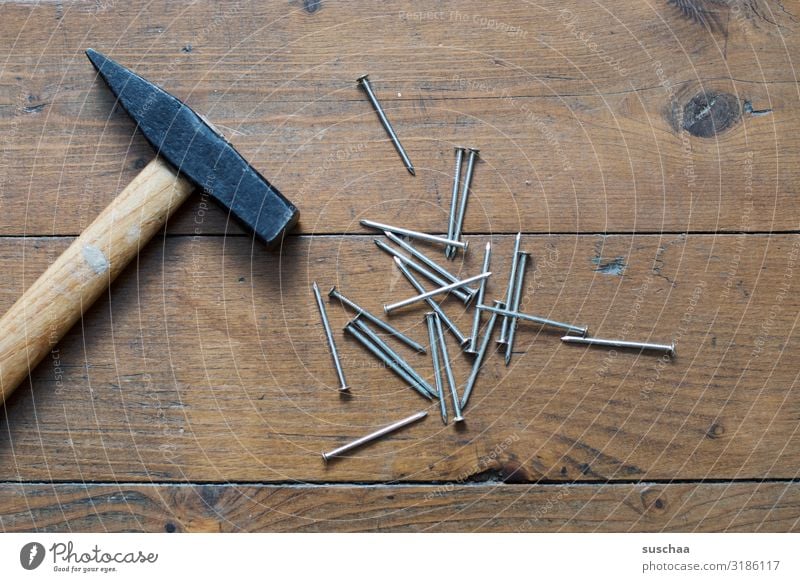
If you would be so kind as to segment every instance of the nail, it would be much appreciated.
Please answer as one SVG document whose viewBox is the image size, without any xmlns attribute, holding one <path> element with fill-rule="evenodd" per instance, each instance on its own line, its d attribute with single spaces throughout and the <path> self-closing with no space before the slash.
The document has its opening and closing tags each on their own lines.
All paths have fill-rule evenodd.
<svg viewBox="0 0 800 582">
<path fill-rule="evenodd" d="M 410 338 L 386 322 L 380 319 L 340 293 L 334 285 L 328 293 L 329 298 L 337 299 L 342 303 L 375 325 L 379 327 L 403 343 L 420 353 L 425 354 L 426 350 L 423 346 Z"/>
<path fill-rule="evenodd" d="M 441 286 L 447 285 L 449 283 L 440 277 L 388 245 L 377 239 L 373 239 L 376 245 L 382 250 L 393 257 L 395 257 L 435 284 Z M 472 300 L 473 296 L 466 291 L 461 289 L 454 289 L 451 293 L 467 304 Z"/>
<path fill-rule="evenodd" d="M 410 376 L 428 393 L 435 398 L 437 395 L 433 388 L 398 354 L 389 346 L 362 320 L 357 316 L 353 321 L 354 325 L 370 340 L 388 356 L 393 361 L 405 371 Z"/>
<path fill-rule="evenodd" d="M 486 327 L 482 342 L 469 377 L 467 381 L 461 402 L 461 409 L 465 409 L 484 361 L 498 317 L 498 313 L 493 313 Z M 499 308 L 505 304 L 500 301 L 495 301 L 495 306 Z"/>
<path fill-rule="evenodd" d="M 383 231 L 390 231 L 396 234 L 401 234 L 408 237 L 444 245 L 454 245 L 466 250 L 468 244 L 467 240 L 463 242 L 403 228 L 389 225 L 369 220 L 363 219 L 359 222 L 364 226 Z"/>
<path fill-rule="evenodd" d="M 425 315 L 428 331 L 429 339 L 435 383 L 437 389 L 440 406 L 441 417 L 444 425 L 448 422 L 446 403 L 444 396 L 439 357 L 439 352 L 435 324 L 436 313 L 430 312 Z"/>
<path fill-rule="evenodd" d="M 464 419 L 462 415 L 457 392 L 456 384 L 450 362 L 445 338 L 444 337 L 440 319 L 436 316 L 435 321 L 438 343 L 442 360 L 444 364 L 445 372 L 453 400 L 454 414 L 454 423 L 463 422 Z"/>
<path fill-rule="evenodd" d="M 425 389 L 418 385 L 415 379 L 410 376 L 384 353 L 378 346 L 374 344 L 359 330 L 350 322 L 344 327 L 345 331 L 349 333 L 365 348 L 421 395 L 430 401 L 432 399 L 429 393 Z"/>
<path fill-rule="evenodd" d="M 477 348 L 478 334 L 480 325 L 481 311 L 475 308 L 473 316 L 473 325 L 469 345 L 465 351 L 471 354 L 477 354 Z M 488 272 L 490 266 L 491 254 L 491 242 L 486 243 L 482 272 Z M 477 303 L 482 304 L 484 300 L 486 283 L 488 281 L 485 279 L 481 281 L 477 294 Z"/>
<path fill-rule="evenodd" d="M 389 425 L 327 453 L 322 453 L 322 457 L 326 462 L 335 457 L 340 456 L 347 452 L 376 440 L 386 435 L 396 431 L 408 425 L 418 421 L 426 417 L 428 412 L 422 411 L 404 419 Z"/>
<path fill-rule="evenodd" d="M 588 331 L 587 327 L 582 327 L 556 321 L 528 314 L 501 309 L 482 304 L 476 306 L 477 309 L 500 314 L 508 318 L 516 318 L 566 330 L 584 337 Z"/>
<path fill-rule="evenodd" d="M 436 313 L 441 320 L 448 328 L 458 341 L 460 346 L 465 346 L 469 339 L 464 336 L 452 320 L 446 314 L 436 302 L 429 298 L 426 301 L 431 309 Z M 402 263 L 396 262 L 397 267 L 410 283 L 418 292 L 423 293 L 425 290 L 421 284 Z"/>
<path fill-rule="evenodd" d="M 512 256 L 512 261 L 506 294 L 505 305 L 510 306 L 512 301 L 516 276 L 517 259 L 520 248 L 521 240 L 521 233 L 517 233 L 515 239 L 514 250 Z M 507 328 L 509 321 L 507 317 L 503 319 L 500 335 L 498 342 L 499 343 L 503 344 L 507 342 Z"/>
<path fill-rule="evenodd" d="M 638 342 L 619 340 L 612 340 L 588 337 L 565 336 L 561 338 L 563 342 L 590 345 L 594 345 L 610 347 L 632 349 L 656 351 L 663 352 L 672 358 L 676 357 L 676 347 L 674 341 L 670 344 L 661 344 Z"/>
<path fill-rule="evenodd" d="M 403 161 L 410 174 L 415 175 L 415 170 L 406 152 L 393 129 L 370 85 L 367 73 L 356 80 L 366 93 L 376 112 L 383 126 Z"/>
<path fill-rule="evenodd" d="M 428 267 L 445 279 L 455 283 L 459 278 L 451 273 L 446 269 L 417 249 L 390 231 L 384 231 L 386 237 Z M 466 288 L 464 291 L 468 292 L 473 297 L 478 291 L 473 288 Z"/>
<path fill-rule="evenodd" d="M 461 147 L 455 147 L 456 159 L 453 182 L 450 210 L 448 220 L 448 238 L 455 238 L 453 235 L 455 227 L 457 211 L 458 194 L 460 182 L 461 169 L 465 148 Z M 445 250 L 445 255 L 449 258 L 454 251 L 453 247 L 448 246 Z"/>
<path fill-rule="evenodd" d="M 462 232 L 466 209 L 470 192 L 470 187 L 473 175 L 475 159 L 480 150 L 473 148 L 469 148 L 470 154 L 468 160 L 466 174 L 463 182 L 458 215 L 455 225 L 455 229 L 453 233 L 449 238 L 460 240 Z M 454 250 L 449 258 L 453 259 L 456 254 Z"/>
<path fill-rule="evenodd" d="M 529 253 L 523 251 L 518 254 L 517 277 L 515 285 L 515 291 L 511 311 L 518 312 L 523 292 L 524 278 Z M 507 333 L 507 340 L 505 356 L 505 365 L 509 366 L 512 355 L 516 330 L 519 320 L 515 318 L 510 321 Z"/>
<path fill-rule="evenodd" d="M 450 291 L 464 286 L 470 283 L 479 281 L 488 278 L 493 273 L 489 272 L 485 272 L 462 280 L 458 282 L 449 284 L 420 294 L 416 296 L 394 303 L 384 305 L 384 311 L 388 314 L 401 308 Z M 396 263 L 401 264 L 402 262 L 395 256 Z"/>
<path fill-rule="evenodd" d="M 340 391 L 345 392 L 349 391 L 349 387 L 346 382 L 345 378 L 328 319 L 326 311 L 317 283 L 313 281 L 312 287 L 317 304 L 321 317 L 327 340 L 334 364 L 340 383 Z"/>
</svg>

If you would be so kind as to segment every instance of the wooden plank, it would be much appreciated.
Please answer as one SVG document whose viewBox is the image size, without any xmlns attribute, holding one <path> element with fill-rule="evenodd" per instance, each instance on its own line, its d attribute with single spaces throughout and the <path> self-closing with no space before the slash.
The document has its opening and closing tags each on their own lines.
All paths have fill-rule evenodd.
<svg viewBox="0 0 800 582">
<path fill-rule="evenodd" d="M 481 146 L 483 159 L 477 170 L 466 232 L 650 232 L 795 230 L 800 217 L 794 198 L 799 180 L 800 116 L 791 56 L 798 53 L 797 9 L 772 0 L 726 14 L 724 30 L 709 31 L 683 18 L 665 2 L 635 3 L 613 0 L 600 9 L 583 3 L 546 1 L 533 8 L 513 2 L 443 2 L 435 12 L 420 14 L 417 4 L 400 1 L 389 14 L 382 3 L 363 3 L 358 17 L 328 1 L 311 14 L 300 3 L 235 3 L 227 7 L 208 0 L 185 6 L 166 1 L 118 3 L 107 11 L 90 2 L 41 5 L 2 3 L 1 41 L 10 48 L 0 75 L 0 133 L 3 153 L 0 234 L 78 234 L 153 155 L 122 113 L 113 111 L 113 100 L 81 53 L 90 43 L 159 83 L 217 123 L 243 153 L 302 209 L 301 233 L 358 232 L 357 217 L 380 209 L 396 220 L 408 202 L 424 206 L 412 226 L 441 231 L 448 203 L 454 143 Z M 408 176 L 353 79 L 367 70 L 418 169 L 417 179 Z M 196 199 L 173 222 L 171 232 L 188 234 L 238 232 L 225 213 Z M 733 124 L 719 134 L 701 138 L 679 128 L 683 120 L 702 135 L 703 121 L 712 110 Z M 680 119 L 675 116 L 704 90 L 733 96 L 728 116 L 722 97 Z M 762 114 L 742 112 L 745 105 Z"/>
<path fill-rule="evenodd" d="M 615 484 L 507 485 L 492 483 L 471 485 L 421 486 L 346 486 L 334 487 L 247 485 L 35 484 L 5 484 L 0 487 L 0 531 L 9 532 L 239 532 L 243 531 L 296 532 L 364 531 L 375 532 L 630 532 L 797 532 L 800 488 L 796 482 L 778 483 Z"/>
<path fill-rule="evenodd" d="M 313 279 L 325 289 L 333 284 L 377 313 L 382 303 L 413 293 L 368 237 L 293 237 L 280 252 L 268 253 L 244 237 L 170 237 L 150 245 L 83 322 L 33 374 L 33 388 L 20 387 L 6 406 L 0 442 L 0 462 L 10 480 L 135 481 L 301 481 L 333 482 L 461 480 L 493 476 L 509 481 L 795 478 L 798 462 L 797 333 L 798 295 L 795 291 L 800 235 L 576 236 L 524 236 L 523 247 L 534 255 L 522 307 L 527 311 L 588 325 L 596 336 L 677 342 L 678 359 L 665 363 L 652 356 L 562 346 L 558 334 L 525 324 L 518 335 L 517 355 L 508 369 L 499 355 L 491 358 L 468 407 L 466 428 L 443 427 L 432 404 L 429 419 L 352 457 L 325 466 L 319 453 L 427 406 L 425 402 L 342 335 L 337 334 L 354 397 L 341 400 L 309 288 Z M 9 305 L 69 242 L 67 238 L 0 239 L 1 307 Z M 489 298 L 503 293 L 513 237 L 496 235 Z M 426 338 L 421 309 L 409 309 L 392 320 L 421 342 Z M 472 318 L 461 304 L 448 299 L 445 308 L 465 330 Z M 479 251 L 452 267 L 463 274 L 479 271 Z M 408 353 L 409 362 L 431 378 L 429 358 Z M 329 311 L 335 329 L 340 330 L 349 315 L 334 304 Z M 455 376 L 464 382 L 468 361 L 458 355 Z M 485 238 L 471 237 L 474 250 Z"/>
</svg>

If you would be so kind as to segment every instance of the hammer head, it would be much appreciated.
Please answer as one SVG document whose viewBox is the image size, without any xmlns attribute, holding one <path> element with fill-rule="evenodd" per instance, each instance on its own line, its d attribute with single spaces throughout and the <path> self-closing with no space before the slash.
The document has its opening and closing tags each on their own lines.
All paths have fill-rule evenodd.
<svg viewBox="0 0 800 582">
<path fill-rule="evenodd" d="M 140 130 L 153 147 L 179 171 L 225 208 L 267 245 L 271 245 L 281 240 L 283 234 L 297 222 L 299 213 L 295 206 L 289 201 L 241 156 L 235 148 L 200 116 L 179 100 L 116 62 L 89 48 L 86 54 L 125 110 L 137 123 Z"/>
</svg>

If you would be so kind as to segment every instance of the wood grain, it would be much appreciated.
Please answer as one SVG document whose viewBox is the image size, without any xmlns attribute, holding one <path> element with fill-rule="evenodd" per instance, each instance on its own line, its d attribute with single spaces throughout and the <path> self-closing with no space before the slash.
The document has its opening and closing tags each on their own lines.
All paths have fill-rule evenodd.
<svg viewBox="0 0 800 582">
<path fill-rule="evenodd" d="M 667 1 L 537 2 L 446 0 L 423 12 L 411 1 L 342 3 L 268 2 L 0 2 L 0 312 L 6 311 L 154 156 L 82 54 L 90 45 L 153 80 L 209 118 L 302 211 L 300 229 L 273 254 L 244 236 L 213 203 L 196 193 L 171 219 L 169 225 L 11 397 L 0 418 L 0 531 L 796 531 L 798 510 L 797 285 L 800 112 L 794 56 L 800 53 L 800 6 L 795 0 L 718 3 L 712 28 L 684 18 Z M 522 309 L 588 326 L 598 336 L 678 342 L 676 361 L 560 345 L 557 332 L 521 325 L 511 368 L 493 354 L 471 400 L 464 431 L 441 425 L 434 405 L 427 421 L 326 467 L 319 453 L 428 405 L 343 335 L 340 343 L 354 398 L 341 401 L 309 287 L 334 285 L 369 309 L 414 294 L 357 223 L 361 217 L 442 233 L 449 204 L 454 144 L 481 147 L 465 228 L 476 249 L 490 237 L 495 247 L 489 298 L 503 294 L 514 232 L 523 231 L 533 261 Z M 418 170 L 409 177 L 354 80 L 366 71 Z M 409 310 L 392 321 L 421 342 L 426 338 L 421 311 Z M 466 331 L 472 314 L 450 299 L 444 307 Z M 453 266 L 462 275 L 479 272 L 480 252 Z M 428 359 L 408 353 L 410 363 L 430 378 Z M 329 308 L 336 329 L 350 316 L 337 305 Z M 463 383 L 469 362 L 458 356 L 455 375 Z"/>
<path fill-rule="evenodd" d="M 228 484 L 211 485 L 74 484 L 5 484 L 0 486 L 0 531 L 73 532 L 237 532 L 268 531 L 311 532 L 347 531 L 460 532 L 625 532 L 630 531 L 653 532 L 777 532 L 798 531 L 798 512 L 800 489 L 796 483 L 663 484 L 615 484 L 509 485 L 493 483 L 447 486 L 351 486 L 329 487 Z"/>
<path fill-rule="evenodd" d="M 31 390 L 19 390 L 8 402 L 0 460 L 14 480 L 88 480 L 309 481 L 332 482 L 460 480 L 488 473 L 509 481 L 626 479 L 793 478 L 797 476 L 797 333 L 798 294 L 794 292 L 800 239 L 798 235 L 580 236 L 524 236 L 522 247 L 534 254 L 523 303 L 523 310 L 587 325 L 595 336 L 677 342 L 678 359 L 664 364 L 657 357 L 562 345 L 557 333 L 525 324 L 518 330 L 517 354 L 507 369 L 499 355 L 491 357 L 469 403 L 465 430 L 442 426 L 435 407 L 419 397 L 343 335 L 337 338 L 354 397 L 341 400 L 309 285 L 315 279 L 324 290 L 333 284 L 377 314 L 384 302 L 414 294 L 368 237 L 293 237 L 279 253 L 269 253 L 246 238 L 170 237 L 145 249 L 136 268 L 123 274 L 109 295 L 34 373 Z M 9 277 L 0 299 L 8 304 L 66 243 L 64 239 L 3 240 L 0 267 Z M 324 465 L 319 453 L 428 406 L 432 414 L 426 421 L 339 462 Z M 513 236 L 495 236 L 489 299 L 503 293 Z M 424 308 L 401 313 L 391 320 L 420 342 L 425 342 Z M 447 300 L 445 308 L 465 330 L 472 318 L 459 301 Z M 409 362 L 432 381 L 429 358 L 408 352 Z M 350 315 L 334 304 L 329 310 L 334 329 L 340 330 Z M 464 273 L 479 272 L 481 258 L 472 253 L 459 270 Z M 468 360 L 460 354 L 455 360 L 457 381 L 466 380 Z M 472 247 L 479 249 L 484 237 L 473 237 Z"/>
<path fill-rule="evenodd" d="M 114 4 L 111 10 L 97 10 L 91 2 L 41 5 L 2 4 L 4 46 L 12 47 L 0 72 L 0 120 L 5 170 L 1 234 L 78 234 L 153 155 L 123 112 L 113 111 L 113 99 L 81 52 L 90 44 L 170 90 L 217 124 L 243 154 L 301 208 L 303 233 L 359 232 L 356 219 L 380 206 L 410 202 L 431 205 L 411 226 L 442 231 L 451 179 L 454 143 L 482 148 L 465 232 L 683 232 L 796 230 L 800 216 L 795 200 L 799 168 L 792 161 L 800 154 L 800 112 L 791 56 L 799 53 L 796 5 L 763 0 L 761 13 L 733 13 L 725 31 L 712 33 L 687 20 L 665 2 L 634 3 L 616 0 L 603 4 L 609 19 L 589 5 L 548 1 L 533 7 L 512 2 L 443 2 L 432 13 L 419 13 L 418 5 L 400 1 L 388 14 L 383 3 L 362 2 L 358 17 L 330 2 L 310 14 L 299 4 L 237 2 L 226 6 L 206 0 L 186 6 L 163 2 Z M 418 178 L 408 176 L 354 79 L 365 70 L 371 72 L 374 85 L 418 170 Z M 677 115 L 699 94 L 719 92 L 733 99 L 727 129 L 698 138 L 682 127 L 700 127 L 715 108 L 698 107 L 688 120 Z M 240 232 L 218 208 L 201 209 L 199 197 L 174 222 L 171 231 L 188 234 Z"/>
<path fill-rule="evenodd" d="M 156 233 L 163 229 L 170 214 L 188 198 L 192 190 L 191 184 L 162 159 L 156 157 L 96 219 L 25 292 L 0 319 L 0 327 L 3 331 L 0 341 L 0 406 L 101 295 L 105 295 L 110 284 Z"/>
</svg>

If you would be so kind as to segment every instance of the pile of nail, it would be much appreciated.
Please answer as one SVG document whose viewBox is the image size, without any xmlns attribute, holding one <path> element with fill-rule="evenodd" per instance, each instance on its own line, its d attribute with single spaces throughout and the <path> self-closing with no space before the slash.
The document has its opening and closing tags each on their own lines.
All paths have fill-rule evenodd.
<svg viewBox="0 0 800 582">
<path fill-rule="evenodd" d="M 435 385 L 431 386 L 404 358 L 381 338 L 376 330 L 380 330 L 419 353 L 426 354 L 425 347 L 344 295 L 334 287 L 328 295 L 356 314 L 343 329 L 366 350 L 423 397 L 429 400 L 438 399 L 442 422 L 448 424 L 447 392 L 452 402 L 453 422 L 464 422 L 464 412 L 484 363 L 498 319 L 502 319 L 498 343 L 505 347 L 505 364 L 509 365 L 513 352 L 518 322 L 522 320 L 565 330 L 564 342 L 662 352 L 672 358 L 675 354 L 674 343 L 670 345 L 590 338 L 586 327 L 519 312 L 529 254 L 520 249 L 521 233 L 516 235 L 508 281 L 503 299 L 487 304 L 485 296 L 487 280 L 491 277 L 491 242 L 486 243 L 481 274 L 460 279 L 408 241 L 412 239 L 443 246 L 445 258 L 453 260 L 460 249 L 466 254 L 468 243 L 461 238 L 472 178 L 478 153 L 478 149 L 457 147 L 447 236 L 439 236 L 368 220 L 361 220 L 362 225 L 382 232 L 393 246 L 377 238 L 374 243 L 392 257 L 397 268 L 418 294 L 402 301 L 383 305 L 386 316 L 408 306 L 425 302 L 431 310 L 425 314 Z M 463 352 L 474 358 L 471 371 L 459 395 L 444 334 L 445 328 L 454 336 Z M 425 417 L 427 413 L 422 411 L 322 455 L 326 462 Z M 474 309 L 470 334 L 463 334 L 434 297 L 451 295 Z M 315 281 L 312 286 L 342 393 L 349 390 L 318 285 Z M 358 83 L 364 89 L 409 172 L 414 175 L 413 167 L 364 75 Z M 428 291 L 411 271 L 437 286 Z M 480 337 L 482 312 L 489 313 L 489 319 Z M 464 154 L 468 151 L 469 155 L 463 181 L 461 176 Z"/>
</svg>

